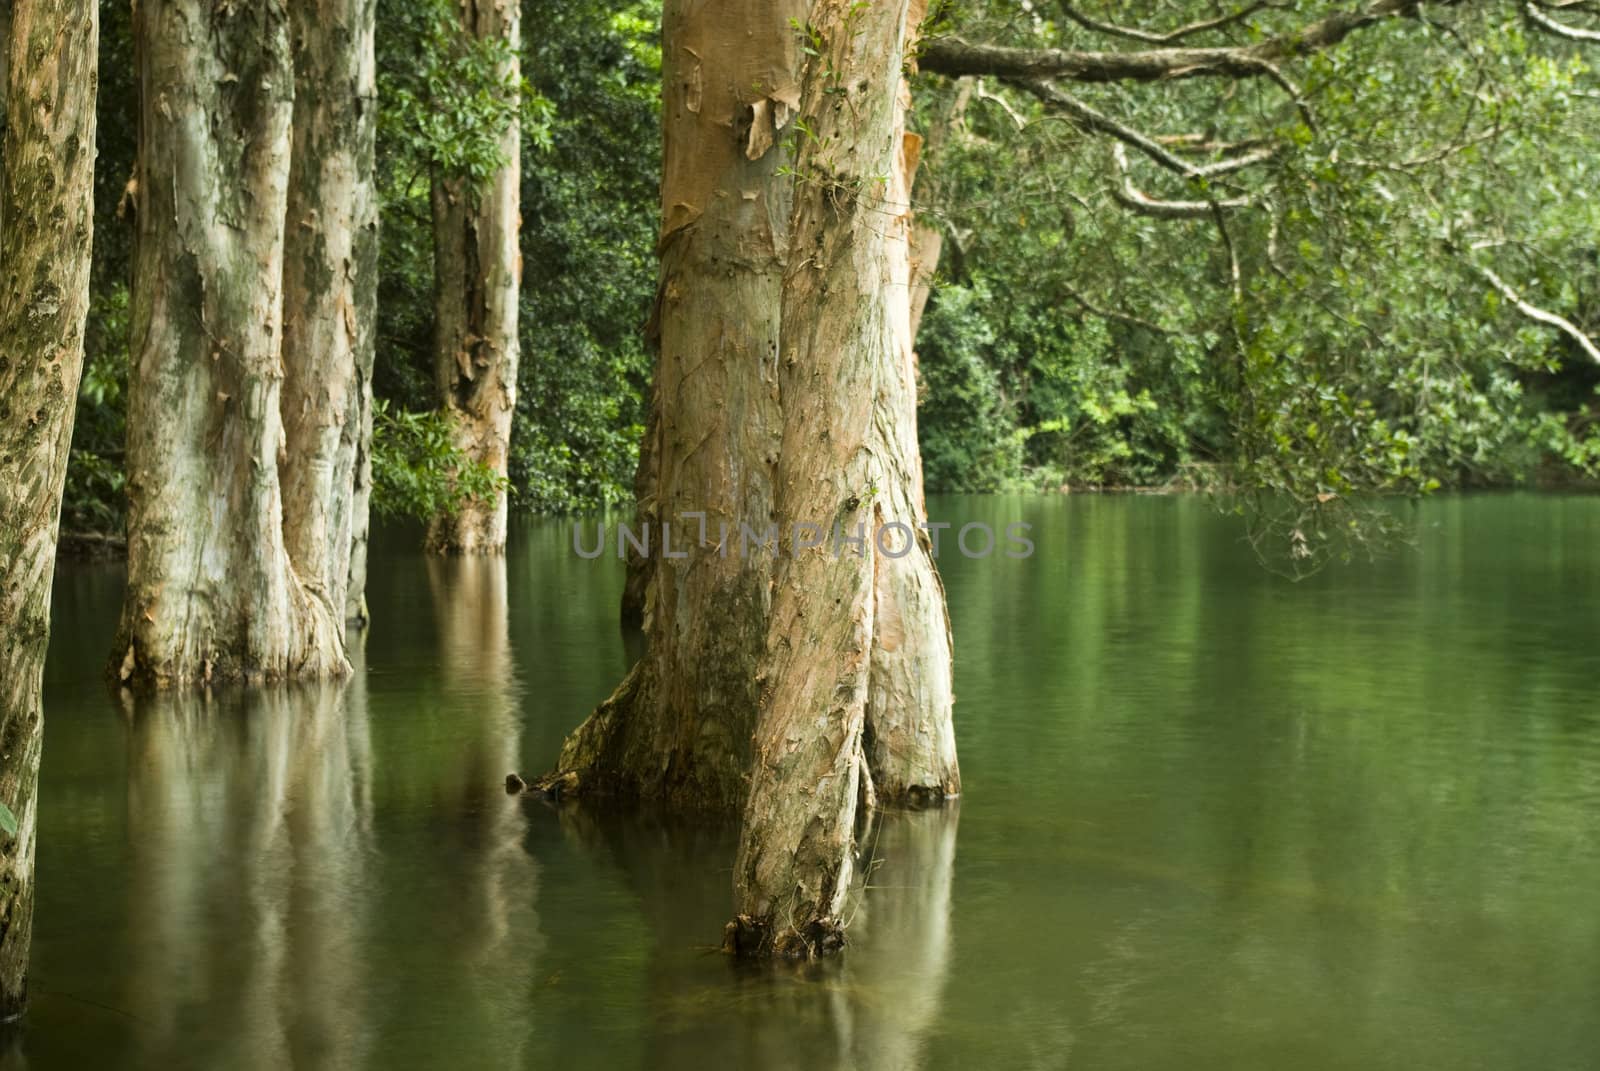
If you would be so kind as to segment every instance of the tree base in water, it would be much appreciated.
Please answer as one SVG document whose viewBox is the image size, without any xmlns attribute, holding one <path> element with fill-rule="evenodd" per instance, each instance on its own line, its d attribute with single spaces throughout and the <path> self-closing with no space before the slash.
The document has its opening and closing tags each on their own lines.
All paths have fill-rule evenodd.
<svg viewBox="0 0 1600 1071">
<path fill-rule="evenodd" d="M 726 925 L 724 932 L 723 951 L 745 958 L 768 957 L 784 957 L 800 959 L 815 959 L 842 950 L 846 942 L 843 920 L 831 917 L 811 920 L 798 929 L 791 927 L 777 930 L 765 921 L 746 914 L 740 914 Z"/>
</svg>

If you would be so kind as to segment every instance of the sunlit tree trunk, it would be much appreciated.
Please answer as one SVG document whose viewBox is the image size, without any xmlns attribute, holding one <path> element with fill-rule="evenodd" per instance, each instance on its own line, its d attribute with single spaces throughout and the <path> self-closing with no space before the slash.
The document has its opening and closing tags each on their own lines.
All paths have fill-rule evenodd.
<svg viewBox="0 0 1600 1071">
<path fill-rule="evenodd" d="M 435 376 L 443 410 L 451 422 L 456 445 L 469 460 L 504 476 L 507 471 L 518 367 L 518 306 L 521 270 L 519 248 L 520 128 L 514 120 L 500 139 L 503 164 L 487 180 L 476 183 L 467 178 L 435 175 L 431 195 L 434 247 Z M 464 503 L 455 513 L 433 517 L 427 536 L 428 549 L 436 553 L 463 554 L 503 553 L 506 536 L 508 496 L 502 490 L 488 499 Z M 503 39 L 514 49 L 520 46 L 519 5 L 501 0 L 458 0 L 464 32 L 481 40 Z M 519 72 L 514 58 L 505 74 L 514 78 Z"/>
<path fill-rule="evenodd" d="M 907 181 L 902 64 L 922 10 L 911 0 L 861 6 L 848 0 L 821 0 L 813 14 L 801 112 L 808 133 L 799 143 L 789 265 L 784 280 L 779 380 L 783 410 L 782 450 L 777 468 L 777 511 L 787 544 L 775 580 L 751 783 L 734 875 L 738 913 L 727 940 L 733 951 L 813 955 L 843 943 L 841 911 L 851 881 L 857 826 L 876 796 L 869 751 L 884 765 L 888 791 L 942 796 L 959 791 L 952 737 L 947 757 L 927 741 L 950 731 L 950 638 L 928 535 L 915 527 L 922 516 L 920 464 L 916 446 L 914 373 L 911 368 Z M 801 523 L 866 537 L 859 546 L 802 548 L 792 532 Z"/>
<path fill-rule="evenodd" d="M 141 89 L 128 417 L 129 573 L 113 668 L 122 681 L 141 686 L 168 686 L 197 681 L 327 676 L 346 672 L 341 615 L 300 581 L 285 546 L 279 470 L 285 443 L 280 409 L 284 231 L 294 85 L 286 8 L 280 0 L 222 6 L 194 0 L 151 0 L 135 8 L 134 33 Z"/>
<path fill-rule="evenodd" d="M 33 907 L 37 784 L 42 735 L 42 671 L 49 630 L 50 591 L 76 395 L 82 367 L 91 246 L 98 6 L 89 0 L 0 0 L 0 47 L 5 130 L 0 156 L 0 803 L 16 828 L 0 829 L 0 1021 L 19 1015 L 24 1003 Z"/>
<path fill-rule="evenodd" d="M 648 652 L 618 689 L 568 741 L 559 763 L 569 786 L 581 792 L 643 797 L 687 808 L 736 809 L 743 798 L 769 599 L 772 552 L 741 546 L 741 524 L 761 534 L 773 520 L 772 470 L 778 451 L 779 296 L 787 245 L 790 184 L 782 174 L 788 128 L 798 102 L 798 37 L 790 20 L 805 20 L 807 0 L 760 4 L 667 0 L 663 14 L 664 156 L 660 282 L 656 315 L 660 344 L 650 437 L 643 451 L 654 466 L 639 513 L 672 525 L 673 559 L 657 544 L 651 549 L 647 620 Z"/>
<path fill-rule="evenodd" d="M 365 550 L 378 259 L 378 223 L 373 173 L 377 111 L 374 56 L 375 0 L 290 0 L 290 31 L 294 61 L 295 95 L 284 254 L 283 416 L 286 449 L 282 469 L 285 548 L 306 591 L 321 600 L 335 620 L 362 620 Z"/>
</svg>

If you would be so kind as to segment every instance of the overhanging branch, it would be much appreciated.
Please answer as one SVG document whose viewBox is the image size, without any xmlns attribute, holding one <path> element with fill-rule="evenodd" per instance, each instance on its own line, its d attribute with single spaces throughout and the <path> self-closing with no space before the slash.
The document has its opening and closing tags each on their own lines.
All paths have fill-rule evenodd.
<svg viewBox="0 0 1600 1071">
<path fill-rule="evenodd" d="M 1167 45 L 1191 36 L 1225 27 L 1240 21 L 1265 8 L 1284 6 L 1267 0 L 1257 0 L 1236 11 L 1210 19 L 1198 21 L 1161 33 L 1120 26 L 1093 19 L 1079 11 L 1071 4 L 1063 2 L 1060 6 L 1064 15 L 1072 21 L 1095 32 L 1153 44 Z"/>
<path fill-rule="evenodd" d="M 1192 219 L 1213 217 L 1222 210 L 1232 210 L 1250 207 L 1253 202 L 1248 198 L 1212 199 L 1197 201 L 1179 201 L 1154 198 L 1134 187 L 1127 173 L 1128 166 L 1126 152 L 1122 143 L 1118 142 L 1112 146 L 1112 156 L 1120 177 L 1120 182 L 1112 187 L 1112 197 L 1122 206 L 1137 213 L 1160 219 Z"/>
<path fill-rule="evenodd" d="M 1080 51 L 1060 49 L 1034 49 L 974 43 L 953 36 L 927 40 L 917 63 L 920 69 L 949 76 L 990 75 L 1019 79 L 1057 78 L 1085 82 L 1156 81 L 1200 76 L 1255 77 L 1275 73 L 1275 63 L 1336 45 L 1357 30 L 1392 18 L 1417 16 L 1422 0 L 1377 0 L 1357 11 L 1335 14 L 1250 46 L 1229 47 L 1165 48 L 1120 52 Z"/>
<path fill-rule="evenodd" d="M 1469 263 L 1470 268 L 1486 281 L 1525 317 L 1555 329 L 1571 338 L 1591 360 L 1600 363 L 1600 346 L 1576 325 L 1564 317 L 1533 305 L 1522 298 L 1518 292 L 1488 267 Z"/>
<path fill-rule="evenodd" d="M 1590 30 L 1568 25 L 1549 16 L 1535 3 L 1529 2 L 1524 5 L 1525 14 L 1531 23 L 1545 31 L 1570 40 L 1593 43 L 1600 43 L 1600 31 Z M 1559 5 L 1576 7 L 1578 5 Z"/>
<path fill-rule="evenodd" d="M 1064 115 L 1085 131 L 1109 136 L 1138 150 L 1163 168 L 1190 179 L 1205 179 L 1237 171 L 1272 159 L 1279 150 L 1272 146 L 1255 149 L 1237 156 L 1206 164 L 1192 163 L 1177 156 L 1153 138 L 1089 106 L 1045 79 L 1015 80 L 1017 86 L 1035 96 L 1048 107 Z"/>
</svg>

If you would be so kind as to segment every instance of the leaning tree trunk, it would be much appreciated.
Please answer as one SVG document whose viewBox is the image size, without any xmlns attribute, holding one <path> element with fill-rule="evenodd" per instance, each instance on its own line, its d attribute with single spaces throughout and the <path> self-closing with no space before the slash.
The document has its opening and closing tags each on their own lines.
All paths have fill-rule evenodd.
<svg viewBox="0 0 1600 1071">
<path fill-rule="evenodd" d="M 375 0 L 290 0 L 290 29 L 294 61 L 295 95 L 284 254 L 283 414 L 286 451 L 280 468 L 284 502 L 284 537 L 288 554 L 306 591 L 321 600 L 333 619 L 362 621 L 371 416 L 378 259 L 378 224 L 374 174 L 374 151 L 377 115 L 374 60 Z"/>
<path fill-rule="evenodd" d="M 857 824 L 876 796 L 868 751 L 885 753 L 890 791 L 944 796 L 959 789 L 952 748 L 927 752 L 927 739 L 949 732 L 951 643 L 928 535 L 914 527 L 922 517 L 910 337 L 907 165 L 901 68 L 922 10 L 914 0 L 859 5 L 851 0 L 821 0 L 810 28 L 815 54 L 807 65 L 801 108 L 806 134 L 800 143 L 789 263 L 784 282 L 780 374 L 784 442 L 777 469 L 777 506 L 787 545 L 776 574 L 749 798 L 734 875 L 739 914 L 727 932 L 731 950 L 815 955 L 843 943 L 841 911 L 851 881 Z M 812 524 L 862 543 L 806 548 L 796 528 Z"/>
<path fill-rule="evenodd" d="M 463 177 L 435 175 L 431 193 L 434 246 L 435 376 L 443 410 L 451 424 L 455 442 L 470 463 L 485 465 L 501 477 L 506 476 L 517 383 L 518 351 L 518 306 L 521 271 L 519 248 L 520 128 L 514 120 L 501 137 L 502 166 L 487 180 L 477 183 Z M 432 518 L 426 545 L 435 554 L 499 554 L 505 549 L 508 504 L 504 489 L 486 498 L 464 502 L 453 512 Z M 519 5 L 505 0 L 458 0 L 464 31 L 481 40 L 503 39 L 513 49 L 520 47 Z M 512 57 L 504 76 L 518 78 L 518 62 Z"/>
<path fill-rule="evenodd" d="M 218 5 L 202 0 L 149 0 L 136 6 L 134 29 L 141 90 L 128 425 L 129 562 L 127 590 L 112 668 L 126 684 L 157 687 L 225 679 L 255 680 L 345 673 L 342 616 L 301 583 L 285 546 L 279 468 L 285 437 L 280 413 L 283 253 L 294 85 L 287 14 L 283 0 Z"/>
<path fill-rule="evenodd" d="M 49 630 L 50 591 L 89 297 L 98 23 L 95 0 L 0 0 L 0 45 L 5 131 L 0 157 L 0 803 L 16 824 L 0 830 L 0 1022 L 16 1017 L 24 1005 L 33 905 L 37 783 L 42 737 L 42 671 Z"/>
<path fill-rule="evenodd" d="M 786 248 L 791 184 L 784 175 L 786 130 L 798 104 L 799 46 L 791 20 L 804 21 L 808 0 L 785 0 L 769 5 L 698 0 L 667 0 L 663 14 L 664 169 L 660 278 L 655 319 L 660 339 L 649 443 L 643 448 L 653 467 L 639 514 L 671 525 L 672 553 L 688 557 L 667 557 L 658 526 L 649 557 L 648 652 L 614 693 L 567 741 L 559 765 L 565 786 L 583 793 L 643 797 L 679 808 L 735 810 L 743 799 L 769 601 L 772 551 L 758 549 L 773 515 L 772 471 L 779 444 L 779 300 Z"/>
</svg>

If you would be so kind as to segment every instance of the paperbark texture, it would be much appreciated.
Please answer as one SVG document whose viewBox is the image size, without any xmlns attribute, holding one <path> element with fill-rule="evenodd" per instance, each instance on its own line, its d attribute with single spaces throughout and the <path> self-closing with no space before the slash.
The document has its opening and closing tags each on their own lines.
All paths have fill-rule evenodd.
<svg viewBox="0 0 1600 1071">
<path fill-rule="evenodd" d="M 158 687 L 225 679 L 260 680 L 346 673 L 342 614 L 304 584 L 288 557 L 279 473 L 286 444 L 281 416 L 283 264 L 294 84 L 287 9 L 282 0 L 217 5 L 199 0 L 148 0 L 135 8 L 134 33 L 141 88 L 128 413 L 129 572 L 127 593 L 111 668 L 124 683 Z"/>
<path fill-rule="evenodd" d="M 881 751 L 894 792 L 918 788 L 943 795 L 957 788 L 952 741 L 947 770 L 909 745 L 948 729 L 950 648 L 942 595 L 926 534 L 915 528 L 922 511 L 910 346 L 908 179 L 901 66 L 922 11 L 909 0 L 869 5 L 822 0 L 807 31 L 814 53 L 806 65 L 790 253 L 783 289 L 780 373 L 784 436 L 777 471 L 777 510 L 788 540 L 795 525 L 810 524 L 866 538 L 860 546 L 788 547 L 776 573 L 750 791 L 734 874 L 739 915 L 729 928 L 728 944 L 735 952 L 816 955 L 843 943 L 842 907 L 851 881 L 857 824 L 876 796 L 867 750 Z"/>
<path fill-rule="evenodd" d="M 645 798 L 682 808 L 734 811 L 744 798 L 757 693 L 756 675 L 765 640 L 773 550 L 743 545 L 741 524 L 760 535 L 773 520 L 772 470 L 779 446 L 779 307 L 790 207 L 784 139 L 798 103 L 799 41 L 791 20 L 804 21 L 806 0 L 761 4 L 668 0 L 664 10 L 664 158 L 660 279 L 655 320 L 660 342 L 649 442 L 645 443 L 639 517 L 671 525 L 672 552 L 686 557 L 667 557 L 656 526 L 641 601 L 649 651 L 614 693 L 568 740 L 559 763 L 566 785 L 584 794 Z"/>
<path fill-rule="evenodd" d="M 0 146 L 0 802 L 15 820 L 15 831 L 0 830 L 0 1021 L 15 1017 L 24 1008 L 33 905 L 37 785 L 42 736 L 42 672 L 49 631 L 51 585 L 89 299 L 98 17 L 96 0 L 0 0 L 0 55 L 0 92 L 4 92 L 5 134 Z"/>
<path fill-rule="evenodd" d="M 284 537 L 289 556 L 307 592 L 320 599 L 335 620 L 364 622 L 365 543 L 367 538 L 373 365 L 378 263 L 378 219 L 373 167 L 377 114 L 374 51 L 376 0 L 292 0 L 289 8 L 295 91 L 284 257 L 283 415 L 286 450 L 281 470 L 284 501 Z"/>
<path fill-rule="evenodd" d="M 451 421 L 456 445 L 471 462 L 486 465 L 502 477 L 506 475 L 518 368 L 518 309 L 521 269 L 518 241 L 520 225 L 520 127 L 513 121 L 500 139 L 503 164 L 488 180 L 478 183 L 462 177 L 435 175 L 431 195 L 435 261 L 435 376 L 443 409 Z M 455 513 L 433 517 L 426 537 L 429 551 L 445 554 L 499 554 L 505 549 L 508 502 L 504 489 L 487 500 L 466 502 Z M 514 49 L 520 46 L 519 5 L 511 0 L 458 0 L 463 32 L 481 39 L 503 39 Z M 515 78 L 519 71 L 514 58 L 505 74 Z"/>
</svg>

